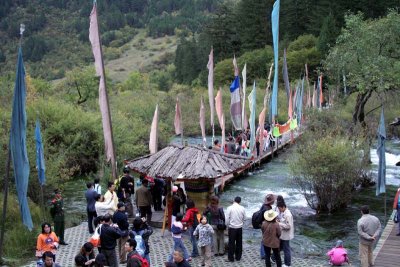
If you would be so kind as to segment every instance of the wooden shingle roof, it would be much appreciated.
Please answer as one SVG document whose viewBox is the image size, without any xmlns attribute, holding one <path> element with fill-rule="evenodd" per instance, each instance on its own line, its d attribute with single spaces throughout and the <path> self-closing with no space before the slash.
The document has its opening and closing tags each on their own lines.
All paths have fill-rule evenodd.
<svg viewBox="0 0 400 267">
<path fill-rule="evenodd" d="M 154 154 L 145 156 L 128 161 L 127 164 L 129 168 L 138 173 L 145 174 L 152 177 L 157 177 L 167 179 L 175 179 L 190 180 L 202 178 L 213 179 L 233 173 L 248 167 L 252 163 L 249 158 L 231 154 L 221 153 L 217 151 L 203 148 L 199 146 L 195 146 L 189 145 L 184 147 L 176 145 L 170 145 Z"/>
</svg>

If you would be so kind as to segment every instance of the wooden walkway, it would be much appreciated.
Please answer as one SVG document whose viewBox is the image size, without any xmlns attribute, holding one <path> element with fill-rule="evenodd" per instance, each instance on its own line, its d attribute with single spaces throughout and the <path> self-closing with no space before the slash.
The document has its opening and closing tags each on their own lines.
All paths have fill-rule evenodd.
<svg viewBox="0 0 400 267">
<path fill-rule="evenodd" d="M 382 267 L 391 267 L 400 265 L 400 236 L 396 236 L 398 229 L 398 224 L 393 222 L 392 217 L 390 218 L 382 234 L 374 251 L 375 266 Z"/>
</svg>

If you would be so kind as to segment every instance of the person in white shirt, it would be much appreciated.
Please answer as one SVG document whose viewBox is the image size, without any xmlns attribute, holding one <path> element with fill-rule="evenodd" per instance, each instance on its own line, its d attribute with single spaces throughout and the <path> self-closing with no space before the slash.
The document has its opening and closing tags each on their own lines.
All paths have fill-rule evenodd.
<svg viewBox="0 0 400 267">
<path fill-rule="evenodd" d="M 117 209 L 118 202 L 118 198 L 116 193 L 115 190 L 115 186 L 114 182 L 109 181 L 108 184 L 108 189 L 106 193 L 104 195 L 104 202 L 108 204 L 109 202 L 113 203 L 112 208 L 110 215 L 113 215 L 114 213 Z"/>
<path fill-rule="evenodd" d="M 100 180 L 99 178 L 95 178 L 94 181 L 94 189 L 97 193 L 97 194 L 101 195 L 102 193 L 101 194 L 102 188 L 101 190 Z"/>
<path fill-rule="evenodd" d="M 284 201 L 282 202 L 278 202 L 277 205 L 278 208 L 280 213 L 280 219 L 278 219 L 278 222 L 281 229 L 280 244 L 281 251 L 282 249 L 284 253 L 284 263 L 283 267 L 291 266 L 291 255 L 290 240 L 294 238 L 294 226 L 292 213 L 290 211 L 286 206 L 285 202 Z"/>
<path fill-rule="evenodd" d="M 229 262 L 240 261 L 242 254 L 242 229 L 245 219 L 245 211 L 244 207 L 240 205 L 241 197 L 237 196 L 234 200 L 233 204 L 228 207 L 225 215 L 226 219 L 226 224 L 228 228 L 228 236 L 229 240 L 228 245 L 228 257 L 225 261 Z"/>
<path fill-rule="evenodd" d="M 100 195 L 97 195 L 96 198 L 95 208 L 97 216 L 98 217 L 113 213 L 113 202 L 109 201 L 110 202 L 105 202 L 104 199 L 104 197 Z M 95 223 L 96 225 L 98 224 L 96 223 Z"/>
</svg>

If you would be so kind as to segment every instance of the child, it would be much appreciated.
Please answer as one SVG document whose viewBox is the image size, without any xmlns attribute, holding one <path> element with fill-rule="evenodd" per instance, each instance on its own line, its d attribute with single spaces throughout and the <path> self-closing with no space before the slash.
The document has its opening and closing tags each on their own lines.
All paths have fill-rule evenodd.
<svg viewBox="0 0 400 267">
<path fill-rule="evenodd" d="M 336 243 L 336 244 L 335 248 L 332 248 L 326 255 L 330 257 L 330 259 L 329 263 L 334 266 L 340 266 L 344 263 L 347 262 L 349 265 L 349 259 L 348 261 L 347 253 L 346 249 L 343 248 L 343 241 L 339 240 Z"/>
<path fill-rule="evenodd" d="M 182 235 L 181 235 L 184 229 L 183 230 L 183 225 L 181 221 L 183 219 L 183 215 L 182 214 L 178 212 L 175 219 L 175 222 L 172 223 L 171 228 L 172 235 L 174 243 L 173 251 L 169 257 L 167 261 L 172 262 L 173 256 L 173 252 L 179 250 L 183 252 L 184 259 L 188 261 L 191 261 L 192 259 L 193 258 L 189 257 L 188 252 L 182 240 Z"/>
<path fill-rule="evenodd" d="M 198 241 L 198 245 L 201 249 L 201 254 L 203 257 L 202 262 L 202 266 L 205 265 L 206 267 L 210 267 L 211 265 L 211 253 L 212 237 L 214 233 L 214 231 L 211 225 L 207 223 L 207 218 L 204 214 L 201 218 L 201 222 L 196 228 L 193 234 L 194 236 L 198 236 L 199 237 Z"/>
<path fill-rule="evenodd" d="M 140 217 L 136 217 L 133 222 L 132 230 L 128 233 L 131 239 L 135 239 L 137 243 L 136 246 L 135 250 L 143 254 L 142 257 L 146 259 L 149 264 L 151 263 L 149 253 L 150 253 L 149 240 L 150 235 L 152 235 L 153 231 L 152 227 L 147 224 L 146 219 L 145 217 L 141 218 Z M 140 235 L 137 238 L 136 235 Z"/>
</svg>

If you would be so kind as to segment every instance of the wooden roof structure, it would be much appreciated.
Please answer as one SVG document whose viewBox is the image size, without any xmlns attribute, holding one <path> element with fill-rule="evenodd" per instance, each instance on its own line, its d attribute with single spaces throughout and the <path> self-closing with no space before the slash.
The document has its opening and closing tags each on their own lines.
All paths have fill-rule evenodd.
<svg viewBox="0 0 400 267">
<path fill-rule="evenodd" d="M 252 161 L 248 158 L 236 155 L 223 153 L 198 146 L 188 145 L 189 146 L 170 145 L 154 154 L 147 155 L 139 158 L 127 161 L 127 166 L 134 171 L 138 173 L 147 175 L 156 178 L 156 177 L 168 180 L 185 180 L 208 179 L 214 179 L 240 171 L 249 167 Z"/>
</svg>

